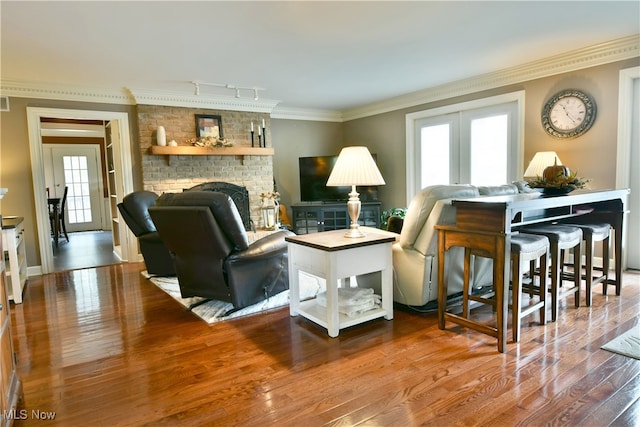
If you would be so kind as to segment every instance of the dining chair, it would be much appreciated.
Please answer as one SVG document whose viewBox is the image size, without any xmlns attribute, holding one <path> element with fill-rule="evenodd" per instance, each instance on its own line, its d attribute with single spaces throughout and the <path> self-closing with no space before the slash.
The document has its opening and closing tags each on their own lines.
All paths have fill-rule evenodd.
<svg viewBox="0 0 640 427">
<path fill-rule="evenodd" d="M 58 209 L 53 209 L 49 212 L 50 218 L 50 222 L 52 225 L 52 230 L 56 244 L 60 236 L 60 233 L 64 234 L 66 241 L 69 242 L 69 237 L 66 228 L 65 212 L 68 190 L 68 186 L 65 186 L 65 190 Z"/>
</svg>

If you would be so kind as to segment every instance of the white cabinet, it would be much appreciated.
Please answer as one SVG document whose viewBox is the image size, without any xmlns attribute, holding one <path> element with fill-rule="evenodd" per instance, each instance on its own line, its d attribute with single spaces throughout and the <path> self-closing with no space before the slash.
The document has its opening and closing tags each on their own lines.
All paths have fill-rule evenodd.
<svg viewBox="0 0 640 427">
<path fill-rule="evenodd" d="M 23 407 L 22 390 L 22 385 L 19 376 L 17 375 L 16 360 L 13 345 L 10 306 L 8 302 L 6 290 L 5 271 L 5 260 L 0 258 L 0 425 L 4 426 L 8 426 L 12 424 L 12 420 L 17 412 L 19 407 Z M 0 252 L 3 252 L 3 241 L 6 242 L 5 238 L 4 227 L 5 221 L 1 215 L 3 227 L 3 232 L 0 238 Z M 8 249 L 5 244 L 4 249 Z"/>
<path fill-rule="evenodd" d="M 27 267 L 24 234 L 24 223 L 22 217 L 6 216 L 2 218 L 2 230 L 4 246 L 4 254 L 5 262 L 8 268 L 6 271 L 8 298 L 17 304 L 22 303 L 22 298 L 23 290 L 26 284 L 27 276 Z"/>
</svg>

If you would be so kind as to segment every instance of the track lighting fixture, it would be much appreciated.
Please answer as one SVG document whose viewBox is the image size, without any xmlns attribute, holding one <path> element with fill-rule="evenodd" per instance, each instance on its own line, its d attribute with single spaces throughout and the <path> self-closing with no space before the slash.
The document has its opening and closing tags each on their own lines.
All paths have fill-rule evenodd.
<svg viewBox="0 0 640 427">
<path fill-rule="evenodd" d="M 234 91 L 235 98 L 242 98 L 242 91 L 253 91 L 253 100 L 259 100 L 259 91 L 266 90 L 262 88 L 256 87 L 245 87 L 228 84 L 223 84 L 211 83 L 196 81 L 189 82 L 194 85 L 194 92 L 195 96 L 200 95 L 200 86 L 209 86 L 227 89 Z"/>
</svg>

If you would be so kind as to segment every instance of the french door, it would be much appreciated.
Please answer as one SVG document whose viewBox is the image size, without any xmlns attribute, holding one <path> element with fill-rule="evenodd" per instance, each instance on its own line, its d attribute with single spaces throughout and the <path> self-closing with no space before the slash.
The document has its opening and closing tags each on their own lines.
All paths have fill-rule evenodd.
<svg viewBox="0 0 640 427">
<path fill-rule="evenodd" d="M 60 198 L 65 186 L 68 187 L 68 191 L 65 212 L 64 211 L 67 231 L 72 232 L 102 229 L 102 188 L 100 176 L 100 151 L 98 145 L 81 145 L 70 144 L 66 145 L 56 146 L 51 149 L 54 184 Z"/>
<path fill-rule="evenodd" d="M 409 201 L 421 188 L 432 185 L 461 184 L 486 185 L 499 185 L 516 180 L 522 173 L 524 94 L 518 92 L 510 94 L 414 113 L 407 115 L 407 196 Z"/>
<path fill-rule="evenodd" d="M 459 112 L 417 120 L 415 124 L 420 161 L 420 188 L 432 185 L 442 184 L 465 183 L 477 185 L 500 185 L 514 180 L 517 163 L 513 148 L 516 137 L 512 123 L 516 105 L 511 103 L 502 105 Z"/>
</svg>

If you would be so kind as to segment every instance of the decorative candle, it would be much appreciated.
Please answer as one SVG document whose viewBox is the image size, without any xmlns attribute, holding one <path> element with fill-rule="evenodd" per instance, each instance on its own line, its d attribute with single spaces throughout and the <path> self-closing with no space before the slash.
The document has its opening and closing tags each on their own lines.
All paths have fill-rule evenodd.
<svg viewBox="0 0 640 427">
<path fill-rule="evenodd" d="M 253 133 L 254 129 L 254 125 L 252 121 L 251 123 L 251 130 Z"/>
<path fill-rule="evenodd" d="M 265 121 L 266 120 L 262 119 L 262 127 L 265 128 Z"/>
<path fill-rule="evenodd" d="M 258 135 L 262 135 L 261 129 L 259 126 L 258 131 Z"/>
</svg>

